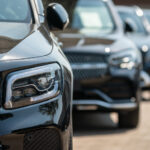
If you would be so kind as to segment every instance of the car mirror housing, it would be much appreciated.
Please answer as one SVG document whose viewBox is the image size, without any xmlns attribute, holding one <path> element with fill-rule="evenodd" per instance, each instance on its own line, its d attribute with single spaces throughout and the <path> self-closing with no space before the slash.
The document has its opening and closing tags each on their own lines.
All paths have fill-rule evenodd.
<svg viewBox="0 0 150 150">
<path fill-rule="evenodd" d="M 47 22 L 50 30 L 58 29 L 61 30 L 65 29 L 69 23 L 69 19 L 68 14 L 64 7 L 61 5 L 57 3 L 50 3 L 47 8 Z"/>
</svg>

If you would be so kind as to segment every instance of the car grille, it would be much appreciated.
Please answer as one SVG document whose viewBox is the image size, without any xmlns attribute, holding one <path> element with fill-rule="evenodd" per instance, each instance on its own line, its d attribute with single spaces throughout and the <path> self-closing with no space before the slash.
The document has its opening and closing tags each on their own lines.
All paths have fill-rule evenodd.
<svg viewBox="0 0 150 150">
<path fill-rule="evenodd" d="M 38 130 L 27 133 L 24 138 L 24 150 L 60 150 L 60 137 L 58 132 L 56 131 L 58 130 L 52 129 L 41 129 L 43 130 Z"/>
<path fill-rule="evenodd" d="M 106 83 L 101 85 L 100 90 L 102 91 L 110 97 L 115 100 L 131 99 L 131 98 L 135 96 L 133 90 L 134 92 L 133 88 L 134 89 L 132 84 L 128 80 L 122 79 L 115 79 L 111 80 Z"/>
<path fill-rule="evenodd" d="M 105 68 L 103 69 L 94 69 L 90 70 L 92 69 L 77 70 L 73 70 L 74 75 L 74 79 L 77 80 L 84 80 L 88 79 L 97 78 L 105 74 L 106 73 L 106 69 Z"/>
<path fill-rule="evenodd" d="M 107 80 L 103 83 L 99 84 L 94 84 L 96 83 L 91 84 L 91 83 L 87 85 L 82 85 L 82 89 L 84 89 L 84 92 L 80 91 L 75 91 L 74 95 L 74 99 L 76 100 L 80 99 L 84 100 L 91 99 L 89 100 L 95 99 L 105 100 L 104 101 L 106 100 L 104 99 L 97 94 L 93 92 L 92 93 L 86 92 L 94 89 L 99 90 L 109 97 L 114 100 L 114 102 L 119 100 L 120 101 L 124 100 L 128 100 L 134 97 L 135 97 L 135 93 L 133 89 L 134 89 L 133 84 L 129 81 L 125 79 L 121 78 L 122 79 L 117 78 L 119 79 L 115 78 L 117 79 Z"/>
<path fill-rule="evenodd" d="M 89 54 L 85 53 L 87 54 L 77 53 L 65 53 L 68 59 L 71 64 L 73 71 L 74 75 L 74 79 L 77 80 L 84 80 L 93 78 L 97 78 L 101 76 L 106 74 L 107 70 L 107 64 L 106 55 L 102 54 L 103 55 L 91 54 L 91 53 Z"/>
<path fill-rule="evenodd" d="M 102 55 L 93 54 L 89 53 L 91 54 L 84 53 L 86 54 L 82 53 L 76 53 L 78 54 L 74 53 L 65 53 L 68 59 L 71 63 L 95 63 L 106 62 L 106 55 L 102 54 Z"/>
</svg>

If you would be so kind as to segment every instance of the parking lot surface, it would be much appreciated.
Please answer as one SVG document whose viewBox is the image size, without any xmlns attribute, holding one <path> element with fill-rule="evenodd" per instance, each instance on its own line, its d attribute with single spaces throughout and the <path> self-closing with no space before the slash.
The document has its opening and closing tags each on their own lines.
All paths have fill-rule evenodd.
<svg viewBox="0 0 150 150">
<path fill-rule="evenodd" d="M 140 123 L 137 129 L 130 129 L 132 130 L 124 129 L 119 129 L 116 124 L 117 120 L 117 115 L 115 114 L 110 114 L 112 115 L 107 114 L 95 113 L 97 114 L 85 113 L 76 113 L 74 116 L 74 150 L 150 150 L 150 102 L 142 102 L 141 107 L 141 118 Z"/>
</svg>

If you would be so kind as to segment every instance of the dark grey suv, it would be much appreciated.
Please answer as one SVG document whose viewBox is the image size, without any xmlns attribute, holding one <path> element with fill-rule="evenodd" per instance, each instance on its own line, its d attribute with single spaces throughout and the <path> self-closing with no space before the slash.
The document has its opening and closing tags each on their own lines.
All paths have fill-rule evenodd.
<svg viewBox="0 0 150 150">
<path fill-rule="evenodd" d="M 139 84 L 140 73 L 142 66 L 141 55 L 136 47 L 129 39 L 124 36 L 123 29 L 120 18 L 117 13 L 113 4 L 110 0 L 105 1 L 101 0 L 78 0 L 68 6 L 68 1 L 63 2 L 64 6 L 70 10 L 71 26 L 63 33 L 55 33 L 59 36 L 60 40 L 63 44 L 63 50 L 71 64 L 73 70 L 74 76 L 74 98 L 73 102 L 75 110 L 91 110 L 105 112 L 117 112 L 119 117 L 119 127 L 135 127 L 138 125 L 139 117 L 140 99 L 139 95 L 140 91 Z"/>
</svg>

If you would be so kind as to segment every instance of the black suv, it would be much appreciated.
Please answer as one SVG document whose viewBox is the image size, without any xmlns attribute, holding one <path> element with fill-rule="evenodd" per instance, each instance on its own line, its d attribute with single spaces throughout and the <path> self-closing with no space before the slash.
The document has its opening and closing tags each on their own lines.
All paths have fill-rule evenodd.
<svg viewBox="0 0 150 150">
<path fill-rule="evenodd" d="M 140 83 L 142 83 L 141 86 L 145 88 L 150 88 L 150 26 L 149 22 L 145 16 L 143 11 L 140 7 L 134 6 L 135 7 L 121 6 L 117 6 L 118 11 L 124 25 L 125 36 L 126 36 L 135 43 L 137 47 L 141 53 L 143 58 L 143 70 L 141 73 L 141 78 L 143 82 Z"/>
<path fill-rule="evenodd" d="M 78 110 L 95 110 L 111 112 L 118 112 L 119 116 L 119 127 L 136 127 L 138 123 L 139 117 L 139 102 L 140 98 L 139 93 L 139 80 L 140 72 L 142 67 L 141 60 L 141 55 L 133 43 L 123 35 L 123 28 L 119 17 L 114 7 L 113 3 L 109 0 L 105 1 L 101 0 L 79 0 L 75 2 L 77 3 L 72 3 L 72 5 L 68 5 L 67 2 L 62 4 L 67 8 L 73 10 L 70 17 L 72 21 L 71 28 L 69 28 L 63 33 L 58 33 L 60 40 L 63 44 L 64 48 L 63 49 L 71 64 L 74 74 L 74 101 L 73 99 L 74 108 Z"/>
<path fill-rule="evenodd" d="M 0 150 L 61 150 L 72 150 L 72 137 L 71 108 L 73 79 L 71 67 L 56 41 L 54 35 L 50 31 L 55 28 L 62 29 L 66 27 L 69 21 L 68 16 L 64 8 L 59 4 L 53 3 L 48 5 L 44 18 L 44 10 L 41 0 L 1 0 L 0 9 L 0 88 Z"/>
</svg>

